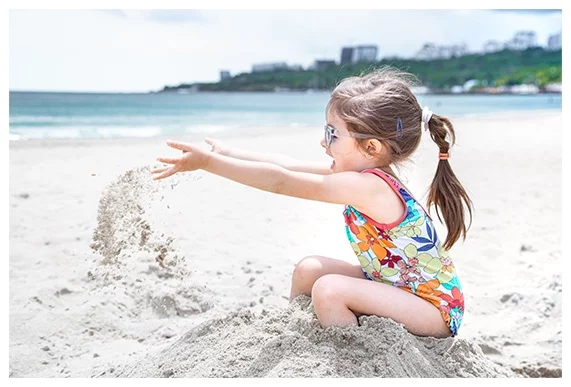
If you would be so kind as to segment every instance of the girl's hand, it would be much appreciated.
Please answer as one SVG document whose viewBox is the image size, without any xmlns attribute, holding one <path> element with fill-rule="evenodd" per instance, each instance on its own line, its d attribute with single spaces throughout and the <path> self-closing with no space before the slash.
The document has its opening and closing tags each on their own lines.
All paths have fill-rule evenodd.
<svg viewBox="0 0 571 387">
<path fill-rule="evenodd" d="M 157 180 L 165 178 L 179 172 L 191 171 L 204 168 L 207 164 L 209 159 L 209 152 L 203 150 L 196 146 L 190 144 L 172 141 L 168 140 L 166 144 L 171 147 L 182 151 L 183 153 L 179 158 L 166 158 L 160 157 L 156 159 L 159 161 L 167 164 L 171 164 L 171 166 L 162 167 L 151 170 L 153 176 L 153 180 Z"/>
<path fill-rule="evenodd" d="M 205 141 L 205 142 L 211 145 L 211 150 L 212 152 L 224 155 L 228 154 L 227 153 L 227 147 L 221 142 L 219 140 L 215 140 L 211 138 L 207 137 L 206 136 Z"/>
</svg>

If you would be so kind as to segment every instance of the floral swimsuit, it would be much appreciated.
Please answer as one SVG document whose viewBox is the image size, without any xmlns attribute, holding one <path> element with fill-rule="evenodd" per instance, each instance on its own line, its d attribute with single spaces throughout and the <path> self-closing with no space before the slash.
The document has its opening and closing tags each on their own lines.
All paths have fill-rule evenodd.
<svg viewBox="0 0 571 387">
<path fill-rule="evenodd" d="M 373 173 L 385 180 L 400 197 L 406 210 L 400 219 L 390 224 L 381 224 L 361 213 L 351 206 L 346 206 L 344 212 L 347 236 L 355 253 L 361 264 L 364 273 L 368 279 L 399 287 L 428 301 L 437 307 L 455 337 L 461 324 L 464 311 L 464 299 L 461 286 L 453 263 L 447 252 L 442 246 L 431 219 L 423 208 L 393 177 L 378 169 L 368 169 L 363 171 Z"/>
</svg>

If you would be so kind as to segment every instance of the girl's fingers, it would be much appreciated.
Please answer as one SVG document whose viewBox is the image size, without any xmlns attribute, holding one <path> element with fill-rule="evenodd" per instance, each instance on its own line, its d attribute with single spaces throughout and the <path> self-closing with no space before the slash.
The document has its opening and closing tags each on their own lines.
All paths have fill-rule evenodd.
<svg viewBox="0 0 571 387">
<path fill-rule="evenodd" d="M 151 170 L 151 173 L 154 174 L 161 173 L 170 168 L 168 167 L 161 167 L 159 168 L 155 168 Z"/>
<path fill-rule="evenodd" d="M 205 142 L 209 144 L 211 147 L 210 151 L 213 152 L 222 154 L 224 152 L 220 149 L 220 145 L 218 141 L 208 137 L 206 137 L 205 140 Z"/>
<path fill-rule="evenodd" d="M 175 164 L 181 159 L 177 158 L 166 158 L 161 157 L 157 158 L 158 161 L 169 164 Z"/>
<path fill-rule="evenodd" d="M 192 149 L 192 147 L 188 144 L 168 140 L 167 143 L 170 147 L 183 151 L 191 151 Z"/>
<path fill-rule="evenodd" d="M 172 164 L 172 166 L 162 167 L 158 167 L 151 170 L 153 180 L 157 180 L 166 178 L 176 173 L 180 168 L 176 166 L 183 158 L 176 158 L 158 157 L 157 161 L 167 164 Z M 173 141 L 169 140 L 167 143 L 170 147 L 180 150 L 184 152 L 188 152 L 192 150 L 192 147 L 188 144 Z"/>
<path fill-rule="evenodd" d="M 168 169 L 160 174 L 156 175 L 153 176 L 153 180 L 158 180 L 166 178 L 176 173 L 177 170 L 174 168 L 168 168 Z"/>
</svg>

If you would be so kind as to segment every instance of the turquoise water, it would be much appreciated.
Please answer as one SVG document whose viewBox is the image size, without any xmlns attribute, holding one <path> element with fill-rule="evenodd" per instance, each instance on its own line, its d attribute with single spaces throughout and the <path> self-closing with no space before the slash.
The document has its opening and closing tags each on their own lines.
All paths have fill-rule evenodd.
<svg viewBox="0 0 571 387">
<path fill-rule="evenodd" d="M 288 126 L 323 125 L 325 118 L 324 109 L 330 95 L 326 92 L 247 93 L 133 94 L 57 93 L 9 92 L 10 112 L 10 139 L 63 138 L 151 137 L 155 136 L 192 133 L 205 134 L 226 130 L 238 130 L 245 127 L 267 127 L 269 131 L 273 128 Z M 538 109 L 561 109 L 561 95 L 418 95 L 419 102 L 441 115 L 456 116 L 509 111 L 526 111 Z"/>
</svg>

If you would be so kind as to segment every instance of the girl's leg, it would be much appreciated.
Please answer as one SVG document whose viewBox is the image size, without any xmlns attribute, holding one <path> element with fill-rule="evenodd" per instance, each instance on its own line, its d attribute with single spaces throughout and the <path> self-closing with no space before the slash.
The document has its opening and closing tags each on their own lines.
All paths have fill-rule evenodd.
<svg viewBox="0 0 571 387">
<path fill-rule="evenodd" d="M 322 327 L 333 326 L 346 326 L 358 323 L 356 315 L 374 315 L 390 318 L 403 325 L 410 332 L 419 336 L 446 337 L 451 336 L 451 332 L 442 317 L 439 310 L 432 304 L 418 296 L 393 286 L 369 280 L 365 280 L 334 274 L 329 274 L 319 278 L 315 283 L 312 290 L 312 301 L 316 313 Z"/>
<path fill-rule="evenodd" d="M 303 258 L 295 267 L 292 277 L 292 282 L 290 296 L 290 301 L 300 294 L 311 296 L 313 285 L 319 278 L 327 274 L 338 274 L 357 278 L 366 279 L 359 264 L 352 264 L 336 259 L 316 255 Z"/>
</svg>

